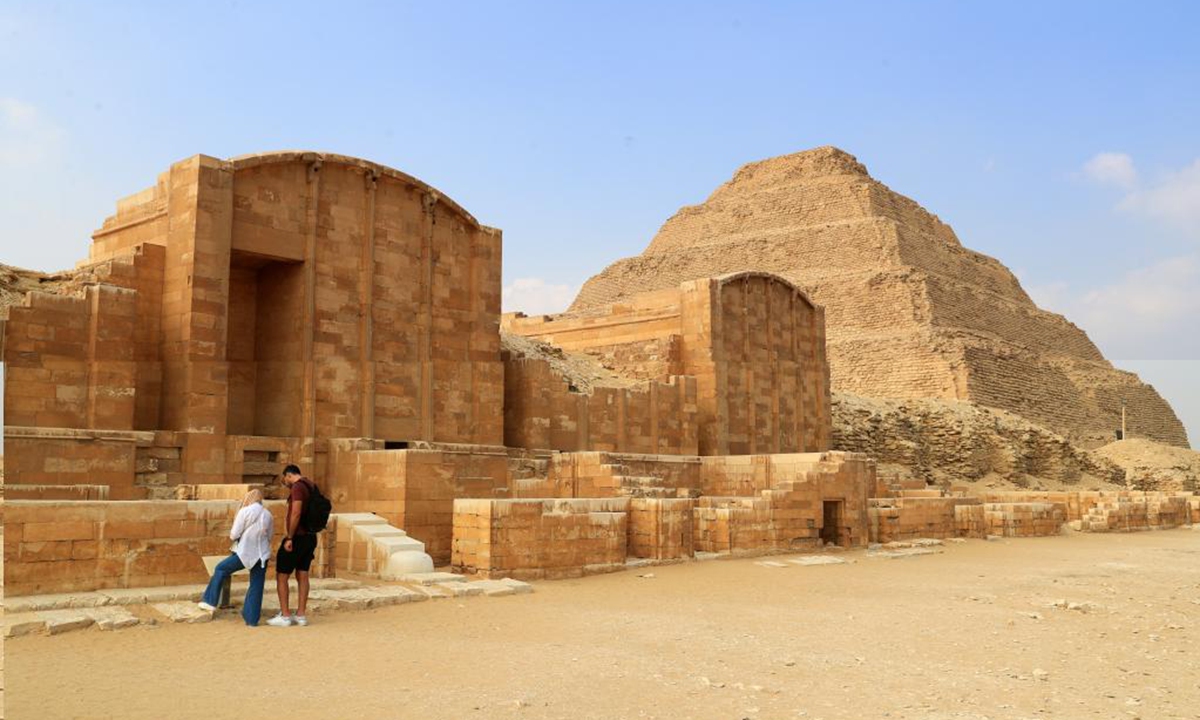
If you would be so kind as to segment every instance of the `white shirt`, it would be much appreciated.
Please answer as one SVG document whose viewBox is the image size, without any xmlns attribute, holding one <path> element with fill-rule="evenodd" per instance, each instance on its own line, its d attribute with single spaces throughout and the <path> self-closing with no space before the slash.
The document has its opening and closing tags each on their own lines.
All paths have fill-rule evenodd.
<svg viewBox="0 0 1200 720">
<path fill-rule="evenodd" d="M 271 556 L 271 541 L 273 534 L 273 516 L 261 503 L 253 503 L 240 509 L 236 516 L 230 532 L 230 539 L 238 541 L 236 552 L 244 567 L 249 569 L 261 561 L 265 566 Z"/>
</svg>

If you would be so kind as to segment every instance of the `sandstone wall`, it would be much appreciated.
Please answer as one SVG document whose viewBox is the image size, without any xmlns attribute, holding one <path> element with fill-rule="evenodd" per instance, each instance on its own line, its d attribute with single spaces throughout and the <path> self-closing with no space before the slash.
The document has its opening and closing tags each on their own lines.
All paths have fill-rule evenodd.
<svg viewBox="0 0 1200 720">
<path fill-rule="evenodd" d="M 458 500 L 454 503 L 454 543 L 452 565 L 456 570 L 479 573 L 491 578 L 510 577 L 521 579 L 561 578 L 624 569 L 627 552 L 629 498 L 602 499 Z"/>
<path fill-rule="evenodd" d="M 504 443 L 510 447 L 579 451 L 596 450 L 658 454 L 696 454 L 697 447 L 696 381 L 691 376 L 672 376 L 666 383 L 653 378 L 625 387 L 594 387 L 589 394 L 573 390 L 569 379 L 556 372 L 548 362 L 537 358 L 518 357 L 505 353 Z"/>
<path fill-rule="evenodd" d="M 5 592 L 10 596 L 117 588 L 146 587 L 206 582 L 208 575 L 201 559 L 205 555 L 228 555 L 228 532 L 241 503 L 219 501 L 197 502 L 120 502 L 7 500 L 5 506 L 4 550 Z M 285 502 L 268 502 L 267 506 L 275 517 L 278 543 L 282 531 Z"/>
<path fill-rule="evenodd" d="M 829 446 L 829 372 L 824 350 L 824 314 L 793 286 L 780 278 L 759 273 L 744 273 L 684 283 L 674 293 L 667 290 L 635 296 L 621 303 L 580 313 L 530 318 L 515 316 L 504 319 L 507 332 L 537 338 L 568 351 L 592 353 L 609 367 L 627 376 L 668 378 L 660 373 L 674 371 L 695 377 L 699 453 L 703 455 L 748 454 L 767 452 L 819 451 Z"/>
<path fill-rule="evenodd" d="M 229 437 L 277 437 L 308 454 L 295 458 L 320 475 L 324 438 L 374 436 L 391 440 L 500 443 L 503 439 L 503 367 L 499 353 L 500 235 L 429 186 L 390 168 L 343 156 L 308 153 L 272 153 L 225 161 L 199 155 L 176 163 L 149 189 L 119 201 L 116 213 L 95 233 L 90 259 L 74 272 L 45 285 L 55 293 L 33 292 L 0 316 L 2 358 L 10 370 L 4 401 L 9 426 L 82 430 L 148 430 L 177 433 L 178 480 L 216 484 L 240 479 L 243 449 L 229 446 Z M 20 458 L 26 446 L 18 442 L 14 461 L 31 474 L 44 457 Z M 70 448 L 60 460 L 75 460 L 84 449 Z M 17 481 L 45 482 L 23 472 Z"/>
<path fill-rule="evenodd" d="M 628 518 L 628 539 L 627 552 L 630 557 L 663 560 L 685 559 L 694 556 L 694 532 L 693 528 L 695 500 L 691 498 L 663 498 L 635 497 L 630 499 Z"/>
<path fill-rule="evenodd" d="M 381 440 L 343 439 L 331 443 L 327 493 L 339 513 L 375 513 L 425 543 L 426 551 L 437 564 L 444 564 L 450 560 L 454 501 L 459 498 L 507 497 L 509 492 L 508 457 L 503 448 L 466 446 L 459 448 L 391 450 L 383 449 Z"/>
</svg>

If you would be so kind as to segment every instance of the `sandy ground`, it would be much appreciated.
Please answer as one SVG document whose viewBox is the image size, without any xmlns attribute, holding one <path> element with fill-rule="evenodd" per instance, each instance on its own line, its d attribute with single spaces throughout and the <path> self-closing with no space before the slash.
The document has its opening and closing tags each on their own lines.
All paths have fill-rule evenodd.
<svg viewBox="0 0 1200 720">
<path fill-rule="evenodd" d="M 230 615 L 208 624 L 18 638 L 5 643 L 8 720 L 67 718 L 469 718 L 1150 718 L 1200 718 L 1200 531 L 1176 530 L 1122 535 L 1084 535 L 947 545 L 944 554 L 892 560 L 868 559 L 862 552 L 843 553 L 850 565 L 772 568 L 742 560 L 690 563 L 538 585 L 534 595 L 437 601 L 321 617 L 309 628 L 246 630 Z M 1076 610 L 1051 606 L 1058 600 L 1081 605 Z"/>
</svg>

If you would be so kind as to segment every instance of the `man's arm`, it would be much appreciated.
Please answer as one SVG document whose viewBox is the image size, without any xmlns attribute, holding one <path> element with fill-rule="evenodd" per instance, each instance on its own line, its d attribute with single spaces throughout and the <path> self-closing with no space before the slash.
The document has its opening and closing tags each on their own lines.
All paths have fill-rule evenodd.
<svg viewBox="0 0 1200 720">
<path fill-rule="evenodd" d="M 303 511 L 303 505 L 305 501 L 297 498 L 290 503 L 286 524 L 286 538 L 293 538 L 298 527 Z"/>
</svg>

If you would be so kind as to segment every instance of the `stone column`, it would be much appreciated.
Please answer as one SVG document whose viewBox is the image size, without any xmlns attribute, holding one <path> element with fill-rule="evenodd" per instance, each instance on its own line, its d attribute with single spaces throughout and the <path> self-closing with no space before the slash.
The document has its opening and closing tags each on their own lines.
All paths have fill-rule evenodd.
<svg viewBox="0 0 1200 720">
<path fill-rule="evenodd" d="M 168 227 L 162 306 L 162 337 L 163 379 L 161 427 L 189 434 L 182 465 L 189 482 L 221 482 L 224 476 L 228 389 L 228 365 L 226 361 L 227 322 L 233 203 L 233 173 L 226 163 L 200 154 L 174 164 L 169 172 Z"/>
</svg>

